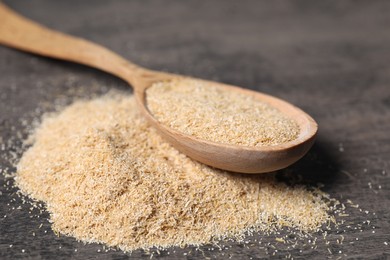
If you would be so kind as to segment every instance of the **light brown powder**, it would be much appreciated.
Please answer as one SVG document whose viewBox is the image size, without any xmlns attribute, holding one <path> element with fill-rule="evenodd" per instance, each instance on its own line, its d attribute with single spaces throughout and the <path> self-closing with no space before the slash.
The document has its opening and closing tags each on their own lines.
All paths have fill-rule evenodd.
<svg viewBox="0 0 390 260">
<path fill-rule="evenodd" d="M 203 139 L 220 143 L 250 146 L 277 145 L 296 139 L 299 133 L 299 127 L 296 122 L 288 118 L 275 108 L 248 95 L 234 92 L 223 91 L 219 88 L 210 84 L 205 83 L 199 80 L 186 79 L 184 80 L 176 80 L 156 83 L 147 89 L 147 105 L 149 110 L 158 121 L 170 127 L 186 134 L 190 135 Z"/>
<path fill-rule="evenodd" d="M 45 202 L 51 215 L 52 227 L 55 232 L 68 235 L 87 242 L 102 242 L 110 246 L 117 246 L 126 251 L 139 248 L 164 247 L 175 245 L 208 243 L 213 240 L 228 236 L 237 238 L 249 229 L 267 231 L 282 226 L 293 227 L 304 231 L 315 230 L 331 218 L 327 212 L 329 208 L 320 192 L 310 191 L 303 187 L 293 187 L 277 181 L 273 175 L 254 175 L 250 176 L 216 170 L 192 160 L 180 153 L 163 140 L 145 121 L 138 111 L 133 97 L 122 94 L 113 94 L 90 101 L 79 101 L 66 108 L 60 113 L 54 116 L 45 117 L 41 125 L 34 134 L 34 144 L 24 154 L 17 167 L 16 182 L 24 194 Z"/>
</svg>

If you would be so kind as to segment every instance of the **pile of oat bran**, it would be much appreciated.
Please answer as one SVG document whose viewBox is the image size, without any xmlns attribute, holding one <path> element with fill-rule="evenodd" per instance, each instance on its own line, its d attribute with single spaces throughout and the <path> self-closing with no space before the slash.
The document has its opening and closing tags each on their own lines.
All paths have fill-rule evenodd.
<svg viewBox="0 0 390 260">
<path fill-rule="evenodd" d="M 224 237 L 240 237 L 248 229 L 268 231 L 277 227 L 286 226 L 305 231 L 314 230 L 331 218 L 327 212 L 328 208 L 320 193 L 310 191 L 303 187 L 292 187 L 275 180 L 273 175 L 243 175 L 217 170 L 193 161 L 170 146 L 144 120 L 138 111 L 133 97 L 122 93 L 115 93 L 94 100 L 76 102 L 55 115 L 45 117 L 33 136 L 34 142 L 21 159 L 17 168 L 16 182 L 24 194 L 45 202 L 51 215 L 52 227 L 54 231 L 71 236 L 86 242 L 100 242 L 129 251 L 139 248 L 160 247 L 189 244 L 200 244 Z"/>
</svg>

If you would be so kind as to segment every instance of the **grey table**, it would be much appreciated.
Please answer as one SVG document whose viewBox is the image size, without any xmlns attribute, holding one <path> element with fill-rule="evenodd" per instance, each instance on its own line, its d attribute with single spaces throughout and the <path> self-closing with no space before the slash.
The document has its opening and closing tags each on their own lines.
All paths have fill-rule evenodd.
<svg viewBox="0 0 390 260">
<path fill-rule="evenodd" d="M 390 1 L 156 1 L 57 1 L 41 0 L 27 1 L 4 1 L 21 13 L 53 28 L 98 42 L 139 64 L 149 68 L 195 76 L 224 82 L 258 90 L 285 99 L 302 108 L 317 120 L 320 128 L 317 142 L 307 156 L 290 168 L 302 175 L 304 183 L 324 183 L 323 190 L 344 203 L 349 200 L 360 205 L 359 209 L 348 207 L 344 225 L 329 231 L 329 244 L 318 243 L 316 247 L 303 244 L 294 249 L 276 243 L 274 235 L 255 234 L 244 243 L 222 242 L 223 250 L 206 245 L 200 248 L 172 248 L 158 255 L 156 251 L 151 251 L 156 258 L 191 259 L 199 257 L 244 259 L 249 258 L 318 258 L 386 259 L 390 257 L 390 14 Z M 54 109 L 54 102 L 65 104 L 78 97 L 100 95 L 112 88 L 128 89 L 125 83 L 104 73 L 81 66 L 39 57 L 0 47 L 0 141 L 3 145 L 0 150 L 0 168 L 15 171 L 10 162 L 12 156 L 19 159 L 20 155 L 14 147 L 21 147 L 21 139 L 26 137 L 28 126 L 36 116 Z M 151 256 L 149 252 L 139 251 L 128 254 L 110 249 L 106 252 L 102 245 L 85 245 L 67 237 L 57 236 L 51 231 L 47 212 L 29 208 L 16 193 L 12 180 L 0 174 L 0 259 L 26 258 L 125 259 Z M 314 233 L 313 238 L 321 239 L 321 235 Z M 345 241 L 338 242 L 342 234 Z"/>
</svg>

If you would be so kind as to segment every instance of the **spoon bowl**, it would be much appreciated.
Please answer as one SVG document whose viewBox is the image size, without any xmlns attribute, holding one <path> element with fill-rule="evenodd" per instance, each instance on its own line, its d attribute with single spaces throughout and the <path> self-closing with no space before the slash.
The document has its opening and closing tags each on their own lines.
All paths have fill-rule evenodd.
<svg viewBox="0 0 390 260">
<path fill-rule="evenodd" d="M 159 72 L 143 68 L 130 62 L 104 47 L 86 40 L 58 32 L 47 28 L 19 15 L 0 2 L 0 43 L 6 46 L 44 56 L 80 63 L 112 74 L 126 81 L 133 87 L 135 96 L 142 113 L 152 126 L 171 144 L 177 149 L 188 156 L 198 161 L 216 168 L 243 173 L 261 173 L 274 171 L 287 167 L 304 156 L 313 144 L 317 131 L 317 124 L 308 114 L 287 102 L 272 96 L 230 85 L 204 80 L 200 80 L 206 83 L 220 88 L 224 91 L 230 91 L 248 95 L 277 109 L 298 124 L 300 132 L 297 138 L 289 142 L 271 146 L 250 147 L 218 143 L 198 138 L 185 134 L 161 124 L 148 110 L 146 102 L 146 89 L 158 82 L 176 79 L 188 79 L 188 77 L 174 74 Z"/>
<path fill-rule="evenodd" d="M 318 128 L 316 123 L 310 116 L 300 109 L 282 100 L 269 95 L 225 84 L 202 80 L 204 82 L 223 89 L 225 91 L 231 91 L 252 96 L 255 99 L 268 104 L 278 109 L 282 113 L 296 122 L 299 127 L 299 134 L 297 138 L 291 141 L 277 145 L 267 146 L 243 146 L 219 143 L 202 139 L 189 135 L 183 133 L 162 124 L 150 113 L 145 102 L 146 98 L 145 91 L 136 96 L 137 100 L 141 105 L 140 107 L 144 115 L 148 120 L 170 144 L 183 153 L 196 160 L 213 167 L 230 171 L 244 173 L 262 173 L 275 171 L 286 167 L 292 164 L 304 156 L 311 147 L 313 145 Z"/>
</svg>

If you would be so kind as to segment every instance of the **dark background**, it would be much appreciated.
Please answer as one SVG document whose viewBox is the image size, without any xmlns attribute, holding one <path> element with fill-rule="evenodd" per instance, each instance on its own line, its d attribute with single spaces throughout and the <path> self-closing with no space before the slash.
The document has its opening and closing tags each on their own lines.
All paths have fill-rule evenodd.
<svg viewBox="0 0 390 260">
<path fill-rule="evenodd" d="M 199 257 L 244 259 L 251 258 L 318 258 L 385 259 L 390 257 L 390 65 L 390 1 L 384 1 L 173 1 L 85 1 L 15 0 L 5 2 L 20 13 L 50 27 L 100 43 L 132 61 L 149 68 L 200 77 L 254 89 L 282 98 L 302 108 L 314 117 L 319 125 L 319 134 L 316 144 L 306 157 L 287 170 L 301 175 L 303 183 L 324 183 L 323 190 L 346 205 L 349 216 L 338 219 L 344 221 L 339 228 L 328 230 L 327 245 L 320 234 L 312 234 L 318 241 L 315 246 L 306 239 L 295 248 L 277 242 L 274 235 L 257 234 L 247 238 L 245 243 L 221 242 L 222 249 L 206 245 L 197 250 L 193 247 L 169 249 L 158 254 L 157 250 L 152 250 L 154 257 L 191 259 Z M 46 111 L 53 111 L 55 104 L 67 104 L 76 97 L 90 97 L 104 93 L 111 89 L 130 89 L 125 83 L 104 73 L 81 66 L 39 57 L 0 47 L 0 166 L 3 172 L 14 172 L 11 162 L 20 158 L 21 140 L 26 137 L 33 119 Z M 51 231 L 47 213 L 38 209 L 34 209 L 16 194 L 12 179 L 0 175 L 0 258 L 9 259 L 19 257 L 34 258 L 120 259 L 130 257 L 150 257 L 150 253 L 141 250 L 128 254 L 110 249 L 107 253 L 102 245 L 85 245 L 67 237 L 57 236 Z M 347 200 L 359 205 L 359 209 L 351 206 Z"/>
</svg>

